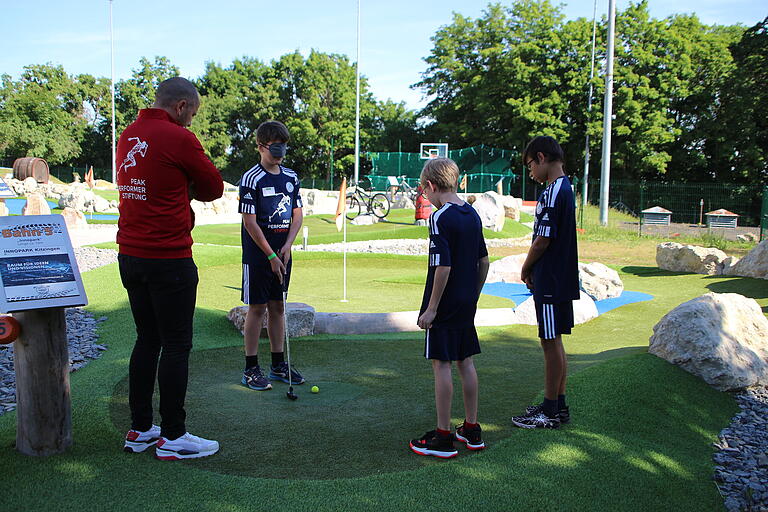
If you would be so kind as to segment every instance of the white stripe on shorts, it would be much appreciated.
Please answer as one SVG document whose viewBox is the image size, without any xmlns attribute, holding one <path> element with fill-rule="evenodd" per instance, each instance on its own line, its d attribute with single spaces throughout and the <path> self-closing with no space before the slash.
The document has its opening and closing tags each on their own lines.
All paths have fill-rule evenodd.
<svg viewBox="0 0 768 512">
<path fill-rule="evenodd" d="M 555 331 L 556 333 L 555 323 L 554 304 L 547 304 L 548 310 L 548 319 L 549 335 L 549 339 L 554 339 L 556 336 Z"/>
<path fill-rule="evenodd" d="M 243 278 L 242 282 L 243 290 L 243 298 L 244 298 L 243 302 L 246 304 L 250 304 L 249 289 L 249 268 L 248 264 L 243 263 Z"/>
</svg>

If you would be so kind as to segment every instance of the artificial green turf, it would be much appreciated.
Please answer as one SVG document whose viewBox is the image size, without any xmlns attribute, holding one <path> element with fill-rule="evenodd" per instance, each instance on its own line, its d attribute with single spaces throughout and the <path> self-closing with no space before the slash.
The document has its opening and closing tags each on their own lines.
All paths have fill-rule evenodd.
<svg viewBox="0 0 768 512">
<path fill-rule="evenodd" d="M 109 316 L 100 328 L 101 341 L 110 347 L 100 358 L 72 375 L 74 446 L 60 456 L 32 459 L 14 452 L 15 412 L 0 416 L 0 460 L 5 472 L 0 510 L 70 510 L 74 509 L 149 510 L 434 510 L 437 504 L 448 510 L 545 510 L 716 510 L 723 505 L 712 481 L 711 444 L 737 408 L 729 395 L 713 390 L 698 379 L 645 352 L 653 324 L 673 306 L 708 291 L 738 291 L 768 305 L 764 280 L 675 274 L 648 267 L 620 268 L 626 289 L 652 293 L 655 300 L 623 306 L 577 328 L 566 339 L 571 375 L 569 391 L 573 423 L 559 431 L 524 431 L 511 428 L 508 419 L 540 394 L 542 363 L 533 325 L 479 329 L 483 353 L 476 358 L 480 382 L 480 418 L 489 448 L 473 455 L 462 449 L 458 458 L 447 462 L 415 456 L 407 450 L 407 440 L 434 426 L 431 369 L 421 356 L 423 342 L 420 333 L 339 337 L 325 335 L 293 340 L 291 353 L 311 382 L 320 382 L 321 394 L 309 395 L 305 386 L 296 388 L 301 397 L 296 403 L 284 399 L 285 385 L 266 392 L 248 392 L 237 385 L 242 364 L 241 337 L 222 315 L 233 303 L 216 290 L 224 274 L 213 270 L 237 265 L 238 251 L 195 246 L 201 278 L 189 396 L 189 430 L 222 440 L 222 453 L 200 460 L 163 464 L 147 454 L 128 455 L 119 452 L 126 424 L 125 381 L 134 328 L 115 264 L 83 274 L 93 314 Z M 403 270 L 372 258 L 364 262 L 380 269 L 377 279 L 397 281 Z M 462 419 L 460 394 L 457 388 L 452 419 Z M 309 266 L 297 259 L 296 276 Z M 415 284 L 394 282 L 392 291 Z M 419 257 L 394 261 L 419 263 Z"/>
<path fill-rule="evenodd" d="M 400 209 L 391 211 L 386 220 L 373 225 L 365 226 L 357 226 L 347 223 L 347 241 L 359 241 L 377 239 L 412 239 L 427 238 L 429 229 L 425 226 L 414 226 L 414 209 Z M 343 233 L 337 230 L 333 215 L 311 215 L 304 218 L 303 226 L 308 228 L 308 244 L 314 244 L 339 243 L 343 241 Z M 196 226 L 193 232 L 193 237 L 196 241 L 214 244 L 240 246 L 241 229 L 239 224 L 221 224 L 217 225 L 204 225 Z M 485 238 L 516 238 L 528 235 L 531 230 L 527 227 L 510 219 L 506 219 L 504 227 L 501 232 L 493 232 L 486 229 L 482 230 Z M 303 244 L 303 235 L 301 231 L 294 244 Z"/>
</svg>

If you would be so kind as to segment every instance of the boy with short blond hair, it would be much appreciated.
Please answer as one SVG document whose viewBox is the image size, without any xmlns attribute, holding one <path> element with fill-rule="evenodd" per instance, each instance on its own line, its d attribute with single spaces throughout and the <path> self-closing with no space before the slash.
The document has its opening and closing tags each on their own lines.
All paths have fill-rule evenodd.
<svg viewBox="0 0 768 512">
<path fill-rule="evenodd" d="M 302 202 L 299 190 L 300 182 L 296 172 L 282 165 L 290 137 L 287 127 L 279 121 L 266 121 L 258 127 L 256 133 L 260 162 L 244 173 L 240 183 L 240 198 L 239 211 L 242 215 L 242 301 L 249 306 L 244 326 L 245 368 L 241 382 L 250 389 L 262 391 L 271 389 L 270 379 L 302 385 L 306 379 L 294 368 L 289 369 L 284 359 L 285 316 L 283 292 L 287 292 L 292 267 L 291 247 L 303 222 Z M 270 342 L 272 361 L 268 378 L 264 375 L 258 362 L 258 342 L 264 317 L 268 311 L 267 330 Z"/>
<path fill-rule="evenodd" d="M 411 440 L 409 446 L 415 453 L 449 459 L 457 455 L 453 442 L 456 438 L 473 451 L 485 448 L 481 435 L 481 428 L 477 421 L 478 381 L 472 357 L 480 351 L 474 320 L 478 299 L 488 271 L 489 260 L 482 232 L 481 220 L 475 210 L 457 195 L 459 171 L 454 161 L 446 158 L 428 160 L 423 169 L 420 181 L 426 197 L 437 209 L 429 218 L 430 247 L 428 275 L 418 322 L 419 327 L 426 330 L 424 356 L 431 360 L 434 374 L 437 427 L 420 438 Z M 456 364 L 461 378 L 466 421 L 456 427 L 455 434 L 451 433 L 450 416 L 453 388 L 451 372 L 453 360 Z"/>
</svg>

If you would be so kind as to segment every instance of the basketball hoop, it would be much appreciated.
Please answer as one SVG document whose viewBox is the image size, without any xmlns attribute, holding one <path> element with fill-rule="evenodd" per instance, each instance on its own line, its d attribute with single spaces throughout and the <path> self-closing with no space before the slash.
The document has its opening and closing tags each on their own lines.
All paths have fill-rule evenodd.
<svg viewBox="0 0 768 512">
<path fill-rule="evenodd" d="M 420 159 L 433 159 L 441 157 L 448 158 L 448 143 L 420 143 Z"/>
</svg>

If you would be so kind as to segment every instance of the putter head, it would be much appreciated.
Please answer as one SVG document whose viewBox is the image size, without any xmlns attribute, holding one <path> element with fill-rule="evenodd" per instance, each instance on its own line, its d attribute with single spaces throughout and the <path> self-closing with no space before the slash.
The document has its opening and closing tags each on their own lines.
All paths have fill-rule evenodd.
<svg viewBox="0 0 768 512">
<path fill-rule="evenodd" d="M 298 398 L 298 396 L 294 393 L 292 389 L 290 389 L 286 394 L 289 399 L 292 400 L 297 400 Z"/>
</svg>

